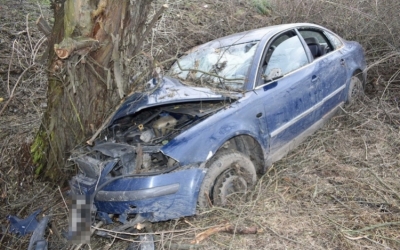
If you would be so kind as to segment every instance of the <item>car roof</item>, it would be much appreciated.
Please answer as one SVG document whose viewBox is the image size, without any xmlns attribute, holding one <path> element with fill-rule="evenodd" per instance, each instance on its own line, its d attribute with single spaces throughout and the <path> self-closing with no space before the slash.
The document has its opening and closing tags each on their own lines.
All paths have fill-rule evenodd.
<svg viewBox="0 0 400 250">
<path fill-rule="evenodd" d="M 322 28 L 322 27 L 314 24 L 308 23 L 293 23 L 289 24 L 285 24 L 270 26 L 265 27 L 237 33 L 220 38 L 216 39 L 195 48 L 197 49 L 201 47 L 221 47 L 228 46 L 234 44 L 246 43 L 248 42 L 261 40 L 263 37 L 269 34 L 272 35 L 288 29 L 302 27 L 307 27 Z"/>
</svg>

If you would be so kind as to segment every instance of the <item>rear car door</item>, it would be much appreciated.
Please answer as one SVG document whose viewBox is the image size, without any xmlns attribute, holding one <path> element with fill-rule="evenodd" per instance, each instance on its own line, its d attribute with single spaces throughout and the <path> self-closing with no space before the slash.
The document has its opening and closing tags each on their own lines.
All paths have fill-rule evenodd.
<svg viewBox="0 0 400 250">
<path fill-rule="evenodd" d="M 311 53 L 313 61 L 314 69 L 312 75 L 313 78 L 320 82 L 320 87 L 318 91 L 321 113 L 324 114 L 328 112 L 337 106 L 343 103 L 345 96 L 345 92 L 347 76 L 347 68 L 345 55 L 340 50 L 343 45 L 339 39 L 329 32 L 315 28 L 302 28 L 298 30 Z"/>
</svg>

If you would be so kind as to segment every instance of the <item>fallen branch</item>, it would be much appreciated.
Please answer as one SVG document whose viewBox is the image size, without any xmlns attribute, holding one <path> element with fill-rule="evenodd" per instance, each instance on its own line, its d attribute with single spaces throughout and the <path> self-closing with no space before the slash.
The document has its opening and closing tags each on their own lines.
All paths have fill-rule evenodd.
<svg viewBox="0 0 400 250">
<path fill-rule="evenodd" d="M 229 223 L 227 223 L 227 224 L 214 227 L 207 230 L 196 235 L 195 239 L 190 243 L 193 244 L 199 244 L 199 243 L 207 238 L 212 235 L 219 232 L 225 232 L 233 234 L 257 234 L 258 229 L 254 226 L 250 227 L 238 227 L 234 226 Z"/>
<path fill-rule="evenodd" d="M 351 237 L 344 234 L 343 235 L 344 237 L 350 240 L 357 240 L 364 239 L 368 238 L 368 235 L 365 235 L 357 237 Z"/>
</svg>

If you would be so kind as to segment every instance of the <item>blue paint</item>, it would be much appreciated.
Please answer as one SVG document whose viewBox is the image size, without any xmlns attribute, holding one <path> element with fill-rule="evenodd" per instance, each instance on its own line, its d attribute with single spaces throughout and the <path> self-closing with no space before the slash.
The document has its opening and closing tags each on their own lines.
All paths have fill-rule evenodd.
<svg viewBox="0 0 400 250">
<path fill-rule="evenodd" d="M 275 81 L 275 82 L 268 84 L 264 86 L 263 85 L 263 90 L 266 91 L 267 91 L 274 88 L 278 86 L 278 81 Z"/>
<path fill-rule="evenodd" d="M 32 233 L 36 229 L 38 225 L 38 221 L 36 219 L 37 215 L 41 212 L 41 209 L 38 209 L 26 218 L 22 219 L 16 216 L 8 215 L 7 218 L 10 223 L 10 226 L 9 231 L 16 234 L 20 236 L 23 236 L 29 233 Z"/>
<path fill-rule="evenodd" d="M 175 194 L 146 199 L 127 201 L 99 201 L 95 199 L 95 205 L 98 211 L 114 214 L 144 214 L 149 221 L 158 221 L 171 219 L 179 217 L 178 214 L 183 214 L 182 216 L 194 215 L 196 209 L 196 205 L 199 189 L 205 174 L 204 171 L 198 168 L 183 170 L 176 172 L 160 175 L 144 177 L 129 177 L 116 180 L 103 188 L 102 191 L 116 191 L 143 190 L 160 186 L 164 186 L 172 184 L 179 184 L 179 189 Z M 73 192 L 78 193 L 82 190 L 92 194 L 97 182 L 92 182 L 89 186 L 83 185 L 81 180 L 82 176 L 75 176 L 71 182 L 71 188 Z M 97 184 L 99 186 L 109 180 L 105 179 Z"/>
<path fill-rule="evenodd" d="M 136 93 L 127 98 L 127 99 L 116 112 L 110 122 L 110 126 L 118 119 L 135 113 L 146 108 L 173 103 L 178 103 L 198 101 L 226 100 L 226 97 L 211 90 L 206 88 L 197 87 L 195 88 L 186 86 L 182 84 L 177 80 L 166 76 L 164 76 L 159 86 L 149 89 L 148 92 L 142 93 Z M 241 95 L 236 93 L 236 97 Z M 146 94 L 150 92 L 150 95 Z"/>
<path fill-rule="evenodd" d="M 195 214 L 198 194 L 205 175 L 204 165 L 221 147 L 226 141 L 240 135 L 250 136 L 259 144 L 263 152 L 265 165 L 270 164 L 270 157 L 307 130 L 340 104 L 346 101 L 350 79 L 356 71 L 361 70 L 366 79 L 366 64 L 362 48 L 358 43 L 342 40 L 342 47 L 318 58 L 314 59 L 304 39 L 299 37 L 300 47 L 304 49 L 308 63 L 290 73 L 279 76 L 279 80 L 265 82 L 262 78 L 264 62 L 268 50 L 278 35 L 288 31 L 299 36 L 298 28 L 306 28 L 333 33 L 319 26 L 311 24 L 288 24 L 254 30 L 221 38 L 199 46 L 199 48 L 217 48 L 237 43 L 244 43 L 258 40 L 242 92 L 234 92 L 223 89 L 212 89 L 205 87 L 192 87 L 184 84 L 173 78 L 165 76 L 160 82 L 149 81 L 151 87 L 144 93 L 136 93 L 127 98 L 112 118 L 108 127 L 112 132 L 112 128 L 121 118 L 134 115 L 143 110 L 161 109 L 167 105 L 174 105 L 187 107 L 191 104 L 203 104 L 213 101 L 221 101 L 226 103 L 209 116 L 196 116 L 192 118 L 194 125 L 186 127 L 163 144 L 152 145 L 159 147 L 156 151 L 176 161 L 176 168 L 166 172 L 167 166 L 160 167 L 166 171 L 161 174 L 136 175 L 132 174 L 123 178 L 111 177 L 112 170 L 119 166 L 119 157 L 103 163 L 100 177 L 95 179 L 80 175 L 73 178 L 70 183 L 72 191 L 89 195 L 98 194 L 93 200 L 100 218 L 109 221 L 107 214 L 117 214 L 125 223 L 129 216 L 138 215 L 152 222 L 172 219 Z M 158 116 L 163 118 L 171 116 L 178 120 L 184 116 L 180 113 L 175 113 L 162 111 Z M 95 199 L 106 193 L 122 195 L 109 200 Z M 137 197 L 130 200 L 125 197 Z"/>
</svg>

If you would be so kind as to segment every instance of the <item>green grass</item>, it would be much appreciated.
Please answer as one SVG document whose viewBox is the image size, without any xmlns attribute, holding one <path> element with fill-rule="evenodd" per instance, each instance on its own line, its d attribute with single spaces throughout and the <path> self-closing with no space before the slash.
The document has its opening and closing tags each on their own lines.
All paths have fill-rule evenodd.
<svg viewBox="0 0 400 250">
<path fill-rule="evenodd" d="M 271 2 L 270 4 L 269 0 L 252 0 L 252 2 L 254 6 L 260 14 L 267 15 L 269 15 L 271 13 L 272 9 Z"/>
</svg>

